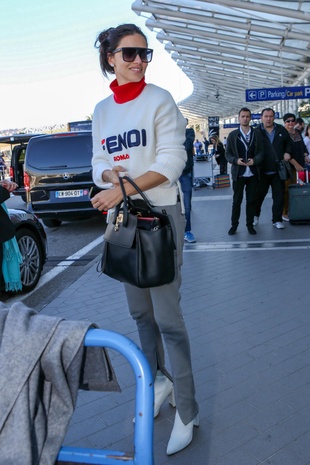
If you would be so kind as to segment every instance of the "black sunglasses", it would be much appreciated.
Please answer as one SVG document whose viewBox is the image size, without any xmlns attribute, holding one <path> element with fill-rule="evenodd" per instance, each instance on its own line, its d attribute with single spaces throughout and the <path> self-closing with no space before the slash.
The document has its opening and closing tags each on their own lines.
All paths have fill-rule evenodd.
<svg viewBox="0 0 310 465">
<path fill-rule="evenodd" d="M 286 123 L 291 123 L 296 121 L 293 119 L 289 119 L 284 122 Z"/>
<path fill-rule="evenodd" d="M 148 48 L 132 47 L 123 47 L 121 48 L 116 49 L 111 53 L 116 53 L 122 51 L 122 57 L 125 62 L 133 62 L 136 58 L 138 54 L 142 62 L 147 63 L 151 62 L 153 54 L 153 49 Z"/>
</svg>

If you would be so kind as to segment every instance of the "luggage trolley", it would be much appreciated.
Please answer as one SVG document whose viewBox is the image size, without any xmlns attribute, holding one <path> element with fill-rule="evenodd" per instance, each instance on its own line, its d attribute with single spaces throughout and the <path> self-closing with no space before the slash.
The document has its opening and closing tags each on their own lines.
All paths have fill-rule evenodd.
<svg viewBox="0 0 310 465">
<path fill-rule="evenodd" d="M 76 464 L 111 465 L 126 463 L 126 465 L 153 465 L 153 413 L 154 389 L 151 371 L 145 356 L 135 343 L 128 338 L 113 331 L 98 329 L 90 329 L 85 336 L 84 346 L 94 346 L 105 347 L 116 350 L 124 356 L 130 363 L 134 372 L 136 381 L 136 396 L 134 434 L 134 451 L 133 455 L 123 452 L 112 450 L 102 450 L 72 447 L 61 447 L 56 464 L 59 462 L 68 462 Z"/>
<path fill-rule="evenodd" d="M 214 188 L 214 158 L 210 150 L 205 160 L 197 164 L 197 160 L 195 161 L 194 168 L 194 175 L 193 186 L 194 190 L 203 187 L 209 187 Z"/>
</svg>

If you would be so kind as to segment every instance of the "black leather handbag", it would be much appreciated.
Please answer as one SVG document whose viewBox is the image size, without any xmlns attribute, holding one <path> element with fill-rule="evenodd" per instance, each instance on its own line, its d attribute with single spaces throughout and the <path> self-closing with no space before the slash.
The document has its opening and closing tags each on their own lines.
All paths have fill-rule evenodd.
<svg viewBox="0 0 310 465">
<path fill-rule="evenodd" d="M 113 219 L 109 221 L 104 236 L 104 248 L 101 263 L 101 272 L 117 280 L 142 288 L 148 288 L 160 286 L 171 283 L 175 277 L 175 247 L 172 228 L 169 218 L 165 210 L 159 211 L 154 209 L 145 195 L 135 183 L 128 176 L 118 178 L 123 195 L 123 201 L 116 206 Z M 133 200 L 127 196 L 124 188 L 123 179 L 132 184 L 143 200 Z"/>
</svg>

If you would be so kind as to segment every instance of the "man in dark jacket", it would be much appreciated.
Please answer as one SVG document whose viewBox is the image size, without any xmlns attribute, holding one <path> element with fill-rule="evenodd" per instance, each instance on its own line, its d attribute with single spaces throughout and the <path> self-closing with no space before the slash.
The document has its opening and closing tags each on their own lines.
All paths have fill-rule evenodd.
<svg viewBox="0 0 310 465">
<path fill-rule="evenodd" d="M 231 165 L 231 173 L 233 184 L 233 199 L 231 221 L 231 227 L 228 232 L 229 235 L 235 235 L 239 222 L 240 212 L 244 189 L 246 193 L 246 223 L 248 231 L 252 235 L 256 234 L 253 224 L 257 197 L 257 190 L 259 175 L 259 166 L 263 159 L 263 148 L 261 139 L 255 131 L 250 127 L 251 115 L 251 111 L 244 107 L 239 112 L 238 116 L 240 127 L 229 134 L 226 147 L 226 159 Z"/>
<path fill-rule="evenodd" d="M 284 189 L 285 185 L 278 173 L 278 161 L 283 160 L 290 161 L 292 150 L 291 143 L 291 139 L 287 130 L 281 125 L 274 123 L 275 113 L 272 108 L 265 108 L 261 114 L 262 123 L 255 129 L 262 139 L 263 145 L 264 156 L 261 168 L 261 175 L 258 190 L 258 198 L 254 220 L 254 226 L 258 224 L 259 218 L 261 211 L 261 207 L 271 185 L 273 203 L 272 208 L 272 222 L 274 227 L 278 229 L 283 229 L 282 216 L 284 197 Z"/>
</svg>

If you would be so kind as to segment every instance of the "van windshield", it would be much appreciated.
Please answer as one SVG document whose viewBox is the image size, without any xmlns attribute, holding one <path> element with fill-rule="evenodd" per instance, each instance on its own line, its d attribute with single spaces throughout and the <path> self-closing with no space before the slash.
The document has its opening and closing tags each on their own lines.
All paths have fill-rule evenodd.
<svg viewBox="0 0 310 465">
<path fill-rule="evenodd" d="M 40 138 L 32 139 L 28 145 L 26 157 L 27 159 L 27 165 L 36 169 L 45 170 L 63 168 L 84 168 L 91 169 L 92 147 L 92 139 L 91 135 L 59 136 L 48 138 Z"/>
</svg>

